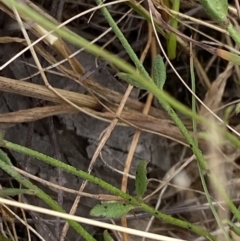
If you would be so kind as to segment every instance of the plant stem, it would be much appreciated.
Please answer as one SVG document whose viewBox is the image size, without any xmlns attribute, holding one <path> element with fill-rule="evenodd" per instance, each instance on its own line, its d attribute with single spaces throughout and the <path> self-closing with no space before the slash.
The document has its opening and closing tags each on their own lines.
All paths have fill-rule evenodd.
<svg viewBox="0 0 240 241">
<path fill-rule="evenodd" d="M 216 21 L 223 27 L 227 30 L 230 35 L 239 46 L 240 44 L 240 34 L 232 24 L 228 18 L 228 1 L 226 0 L 199 0 L 201 4 L 205 10 L 212 19 Z"/>
<path fill-rule="evenodd" d="M 173 32 L 169 32 L 168 34 L 167 45 L 168 55 L 169 59 L 175 59 L 176 55 L 177 43 L 177 37 L 175 33 Z M 171 26 L 176 29 L 178 28 L 178 19 L 177 15 L 173 15 L 171 18 L 170 23 Z M 172 4 L 172 10 L 178 12 L 180 7 L 180 0 L 174 0 Z"/>
<path fill-rule="evenodd" d="M 55 159 L 38 152 L 22 146 L 3 140 L 2 139 L 0 145 L 4 147 L 27 155 L 35 158 L 51 165 L 62 169 L 67 172 L 89 181 L 120 197 L 121 197 L 129 203 L 133 205 L 141 208 L 145 211 L 166 222 L 180 227 L 185 228 L 212 241 L 216 241 L 215 237 L 205 230 L 196 225 L 174 218 L 171 216 L 160 212 L 149 206 L 143 202 L 123 192 L 119 189 L 104 181 L 96 177 L 81 170 L 77 170 L 77 169 L 71 166 L 61 162 Z"/>
<path fill-rule="evenodd" d="M 24 186 L 29 189 L 34 191 L 36 196 L 40 198 L 42 200 L 54 210 L 60 212 L 66 213 L 66 211 L 55 201 L 48 195 L 39 188 L 33 184 L 28 180 L 25 178 L 12 168 L 12 166 L 7 164 L 0 157 L 0 168 L 6 172 L 7 173 Z M 76 222 L 71 220 L 67 220 L 70 226 L 76 230 L 85 240 L 90 241 L 96 241 L 82 226 Z"/>
<path fill-rule="evenodd" d="M 95 45 L 89 43 L 89 42 L 66 28 L 61 29 L 57 28 L 57 25 L 48 20 L 32 9 L 16 0 L 1 0 L 5 4 L 11 8 L 12 4 L 20 11 L 28 16 L 37 23 L 39 23 L 45 28 L 53 30 L 61 36 L 70 42 L 80 47 L 84 47 L 87 51 L 91 53 L 102 57 L 106 60 L 115 65 L 120 69 L 127 73 L 131 74 L 136 80 L 150 92 L 157 97 L 160 102 L 179 128 L 183 134 L 189 144 L 192 148 L 194 153 L 199 161 L 202 168 L 208 171 L 208 166 L 201 152 L 184 125 L 183 124 L 172 108 L 173 107 L 177 109 L 186 115 L 197 120 L 202 122 L 200 123 L 206 124 L 206 119 L 194 113 L 188 108 L 180 102 L 176 100 L 169 95 L 163 91 L 158 89 L 154 83 L 144 76 L 140 74 L 131 66 L 127 62 L 108 52 L 100 48 Z M 229 133 L 226 133 L 225 136 L 230 140 L 238 147 L 240 147 L 240 143 L 238 139 L 234 136 Z"/>
<path fill-rule="evenodd" d="M 131 74 L 136 79 L 143 85 L 145 89 L 152 93 L 160 98 L 164 99 L 171 105 L 177 109 L 184 114 L 190 117 L 203 122 L 204 124 L 204 118 L 199 116 L 196 114 L 192 113 L 192 111 L 180 102 L 175 99 L 168 94 L 163 91 L 160 91 L 152 81 L 150 81 L 140 74 L 130 65 L 125 61 L 117 56 L 110 53 L 93 44 L 76 34 L 64 27 L 60 28 L 57 28 L 57 25 L 53 23 L 41 15 L 37 12 L 27 6 L 24 5 L 15 0 L 0 0 L 10 7 L 12 3 L 20 11 L 28 16 L 33 20 L 40 24 L 44 27 L 48 29 L 53 30 L 68 41 L 72 43 L 81 48 L 83 47 L 88 52 L 101 57 L 115 65 L 124 72 Z M 240 146 L 240 142 L 238 142 L 239 148 Z"/>
<path fill-rule="evenodd" d="M 111 26 L 114 32 L 124 48 L 140 73 L 141 74 L 146 77 L 150 79 L 151 79 L 149 75 L 145 69 L 143 65 L 137 56 L 120 29 L 119 28 L 106 7 L 102 7 L 101 10 L 102 13 L 105 18 L 110 26 Z M 102 1 L 100 0 L 95 0 L 95 1 L 98 5 L 102 4 Z"/>
<path fill-rule="evenodd" d="M 213 204 L 212 205 L 212 200 L 209 193 L 207 185 L 205 180 L 203 171 L 201 167 L 198 162 L 198 168 L 201 181 L 205 195 L 209 204 L 214 217 L 223 233 L 225 237 L 228 241 L 232 240 L 231 239 L 227 233 L 224 228 L 217 212 Z M 191 56 L 190 61 L 190 71 L 191 79 L 192 91 L 195 95 L 196 91 L 195 78 L 194 68 L 193 57 L 192 48 L 190 47 L 191 54 L 189 55 Z M 196 145 L 198 145 L 197 130 L 197 124 L 196 120 L 193 119 L 193 126 L 194 138 Z M 196 113 L 196 99 L 194 95 L 192 95 L 192 109 L 193 113 Z"/>
</svg>

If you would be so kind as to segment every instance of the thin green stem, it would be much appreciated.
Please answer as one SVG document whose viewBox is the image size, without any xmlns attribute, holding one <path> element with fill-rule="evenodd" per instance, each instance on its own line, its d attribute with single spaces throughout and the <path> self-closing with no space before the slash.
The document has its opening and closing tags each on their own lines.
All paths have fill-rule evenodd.
<svg viewBox="0 0 240 241">
<path fill-rule="evenodd" d="M 150 79 L 150 77 L 143 65 L 127 40 L 120 29 L 119 28 L 106 7 L 102 7 L 101 10 L 102 13 L 105 18 L 110 26 L 111 26 L 114 32 L 121 43 L 123 47 L 126 51 L 131 59 L 134 63 L 136 67 L 142 75 Z M 95 0 L 95 2 L 99 5 L 103 4 L 102 0 Z"/>
<path fill-rule="evenodd" d="M 217 212 L 213 204 L 212 205 L 212 200 L 210 194 L 208 190 L 204 176 L 203 171 L 198 161 L 198 168 L 201 181 L 203 188 L 205 194 L 211 210 L 214 216 L 214 217 L 218 224 L 224 235 L 228 241 L 231 241 L 231 239 L 227 233 L 226 232 L 219 217 Z M 192 96 L 192 109 L 193 113 L 196 113 L 196 99 L 194 94 L 196 94 L 195 75 L 194 70 L 194 66 L 192 53 L 192 49 L 191 47 L 190 62 L 190 72 L 191 78 L 192 92 L 194 93 Z M 196 145 L 198 145 L 197 130 L 197 123 L 195 119 L 193 119 L 193 125 L 194 139 L 196 143 Z"/>
<path fill-rule="evenodd" d="M 151 23 L 151 18 L 148 11 L 141 5 L 134 1 L 130 1 L 126 2 L 127 5 L 133 9 L 137 13 L 146 20 L 150 23 Z M 155 25 L 156 23 L 156 28 L 158 32 L 159 33 L 164 37 L 166 37 L 166 35 L 160 27 L 161 26 L 157 25 L 157 20 L 156 22 L 154 18 Z"/>
<path fill-rule="evenodd" d="M 177 37 L 175 33 L 173 32 L 169 32 L 168 34 L 167 45 L 168 55 L 169 59 L 174 59 L 176 57 L 177 41 Z M 170 23 L 171 26 L 176 29 L 178 28 L 178 19 L 177 15 L 173 15 L 171 18 Z M 178 12 L 180 7 L 180 0 L 174 0 L 172 3 L 172 10 Z"/>
<path fill-rule="evenodd" d="M 202 168 L 206 170 L 209 168 L 201 152 L 188 132 L 186 128 L 173 110 L 171 106 L 177 109 L 186 115 L 199 121 L 206 125 L 204 118 L 194 113 L 188 108 L 178 101 L 173 98 L 169 95 L 163 91 L 158 89 L 154 83 L 144 76 L 140 74 L 131 66 L 127 62 L 108 52 L 96 46 L 91 44 L 86 40 L 77 35 L 66 28 L 60 29 L 57 28 L 57 25 L 48 20 L 32 9 L 16 0 L 0 0 L 4 3 L 11 8 L 11 4 L 14 4 L 18 9 L 20 11 L 28 16 L 33 20 L 41 24 L 45 28 L 53 30 L 61 36 L 70 42 L 80 47 L 84 47 L 87 51 L 91 53 L 102 57 L 106 60 L 117 66 L 117 67 L 125 72 L 130 74 L 143 86 L 154 95 L 155 95 L 174 121 L 181 131 L 189 144 L 192 148 L 194 153 L 199 161 Z M 229 133 L 227 133 L 226 136 L 230 140 L 237 146 L 240 147 L 240 143 L 238 139 Z"/>
<path fill-rule="evenodd" d="M 141 208 L 145 211 L 166 222 L 192 231 L 195 233 L 207 238 L 208 239 L 214 241 L 216 240 L 215 237 L 210 234 L 205 230 L 193 224 L 177 219 L 165 214 L 160 212 L 149 206 L 140 200 L 134 198 L 126 193 L 123 192 L 119 189 L 102 180 L 83 171 L 75 168 L 43 154 L 22 146 L 3 140 L 2 140 L 0 144 L 4 147 L 27 155 L 35 158 L 51 165 L 62 169 L 67 172 L 89 181 L 101 187 L 115 195 L 121 197 L 129 203 L 133 205 Z"/>
<path fill-rule="evenodd" d="M 1 0 L 5 4 L 10 7 L 12 3 L 20 12 L 25 14 L 33 20 L 40 24 L 47 29 L 53 30 L 62 37 L 73 44 L 81 48 L 83 47 L 88 52 L 101 57 L 113 64 L 117 66 L 122 71 L 130 74 L 150 92 L 159 98 L 163 99 L 168 102 L 171 106 L 175 108 L 187 116 L 188 116 L 202 122 L 204 124 L 205 119 L 197 114 L 192 113 L 191 109 L 190 109 L 163 91 L 159 90 L 153 82 L 148 80 L 137 71 L 128 63 L 122 59 L 117 56 L 110 53 L 91 43 L 80 36 L 74 33 L 68 29 L 64 27 L 60 28 L 56 28 L 59 27 L 32 9 L 16 0 Z M 234 143 L 240 147 L 240 143 L 235 137 Z"/>
<path fill-rule="evenodd" d="M 214 176 L 210 174 L 209 175 L 208 173 L 209 177 L 216 187 L 217 189 L 220 193 L 223 198 L 226 202 L 230 209 L 233 214 L 238 221 L 240 220 L 240 213 L 238 209 L 234 204 L 227 194 L 223 187 L 220 185 L 218 179 Z"/>
<path fill-rule="evenodd" d="M 48 195 L 39 188 L 33 184 L 28 180 L 21 175 L 15 170 L 13 169 L 11 165 L 5 164 L 7 163 L 0 158 L 0 168 L 6 172 L 7 173 L 24 186 L 29 189 L 34 191 L 34 194 L 42 200 L 54 210 L 60 212 L 66 213 L 66 211 L 55 201 Z M 95 241 L 97 240 L 92 237 L 92 235 L 87 232 L 81 225 L 76 222 L 71 220 L 67 220 L 70 226 L 76 230 L 85 240 L 90 241 Z"/>
</svg>

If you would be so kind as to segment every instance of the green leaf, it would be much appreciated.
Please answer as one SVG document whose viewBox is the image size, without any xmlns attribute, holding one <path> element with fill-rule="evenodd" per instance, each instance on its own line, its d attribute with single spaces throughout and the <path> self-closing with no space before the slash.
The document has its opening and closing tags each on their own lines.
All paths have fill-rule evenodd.
<svg viewBox="0 0 240 241">
<path fill-rule="evenodd" d="M 12 166 L 12 164 L 9 158 L 5 152 L 0 149 L 0 159 L 5 163 L 11 166 Z"/>
<path fill-rule="evenodd" d="M 103 233 L 103 235 L 104 241 L 114 241 L 114 240 L 108 232 L 106 229 Z"/>
<path fill-rule="evenodd" d="M 202 6 L 206 12 L 212 19 L 221 23 L 225 22 L 227 20 L 228 12 L 228 0 L 200 0 L 200 2 L 202 5 Z"/>
<path fill-rule="evenodd" d="M 120 72 L 121 73 L 117 73 L 117 76 L 121 79 L 125 81 L 131 85 L 132 85 L 141 89 L 145 89 L 145 87 L 141 85 L 138 81 L 134 79 L 132 75 Z"/>
<path fill-rule="evenodd" d="M 152 68 L 154 82 L 155 82 L 158 88 L 162 90 L 166 80 L 166 68 L 163 59 L 160 55 L 157 55 L 154 60 L 153 63 L 153 70 Z"/>
<path fill-rule="evenodd" d="M 135 207 L 132 205 L 121 202 L 107 202 L 105 203 L 96 205 L 96 206 L 91 209 L 90 214 L 91 215 L 97 217 L 118 218 L 119 218 L 126 214 Z"/>
<path fill-rule="evenodd" d="M 7 154 L 1 149 L 0 150 L 0 159 L 10 166 L 12 166 L 12 163 L 9 158 Z"/>
<path fill-rule="evenodd" d="M 239 114 L 240 112 L 240 104 L 239 102 L 236 106 L 235 110 L 236 114 Z"/>
<path fill-rule="evenodd" d="M 176 58 L 177 42 L 177 34 L 171 31 L 167 34 L 167 50 L 169 59 L 174 59 Z M 177 15 L 172 15 L 170 21 L 170 26 L 171 26 L 176 29 L 178 29 L 178 19 Z M 172 7 L 171 9 L 176 12 L 179 12 L 180 4 L 180 0 L 176 0 L 172 1 Z"/>
<path fill-rule="evenodd" d="M 33 190 L 25 189 L 11 188 L 7 188 L 5 189 L 0 189 L 0 197 L 15 196 L 21 194 L 26 194 L 33 195 L 35 192 Z"/>
<path fill-rule="evenodd" d="M 147 188 L 148 183 L 147 178 L 147 161 L 141 160 L 138 165 L 137 167 L 136 174 L 135 185 L 137 197 L 139 198 L 143 196 Z"/>
</svg>

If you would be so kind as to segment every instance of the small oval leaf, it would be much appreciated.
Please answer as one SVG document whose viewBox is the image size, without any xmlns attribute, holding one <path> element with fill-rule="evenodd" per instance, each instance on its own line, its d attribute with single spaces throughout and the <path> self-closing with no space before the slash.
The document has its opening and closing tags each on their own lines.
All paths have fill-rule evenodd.
<svg viewBox="0 0 240 241">
<path fill-rule="evenodd" d="M 200 0 L 200 2 L 202 5 L 202 6 L 206 12 L 212 19 L 221 23 L 225 22 L 227 20 L 228 12 L 228 1 L 226 0 Z"/>
<path fill-rule="evenodd" d="M 114 241 L 114 240 L 108 232 L 106 229 L 103 233 L 103 235 L 104 241 Z"/>
<path fill-rule="evenodd" d="M 158 88 L 162 90 L 166 80 L 166 68 L 163 59 L 160 55 L 157 55 L 154 60 L 153 63 L 153 67 L 152 69 L 154 82 L 155 82 Z"/>
<path fill-rule="evenodd" d="M 135 184 L 136 192 L 138 198 L 143 196 L 147 188 L 148 183 L 147 178 L 147 161 L 141 160 L 138 165 L 137 167 L 136 174 Z"/>
<path fill-rule="evenodd" d="M 135 207 L 131 205 L 121 202 L 107 202 L 105 203 L 96 205 L 96 206 L 91 209 L 90 214 L 91 215 L 97 217 L 102 217 L 115 218 L 119 218 L 126 214 Z"/>
</svg>

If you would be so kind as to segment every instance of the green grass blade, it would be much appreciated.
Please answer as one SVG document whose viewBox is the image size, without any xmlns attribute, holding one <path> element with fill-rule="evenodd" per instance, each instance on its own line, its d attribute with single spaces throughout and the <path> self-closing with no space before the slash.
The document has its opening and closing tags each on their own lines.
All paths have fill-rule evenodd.
<svg viewBox="0 0 240 241">
<path fill-rule="evenodd" d="M 175 59 L 176 57 L 177 41 L 177 37 L 175 33 L 171 32 L 169 32 L 167 38 L 167 51 L 169 59 Z M 170 26 L 171 26 L 176 29 L 178 28 L 178 22 L 177 15 L 172 15 L 170 21 Z M 174 0 L 172 3 L 172 10 L 179 12 L 180 4 L 180 0 Z"/>
</svg>

